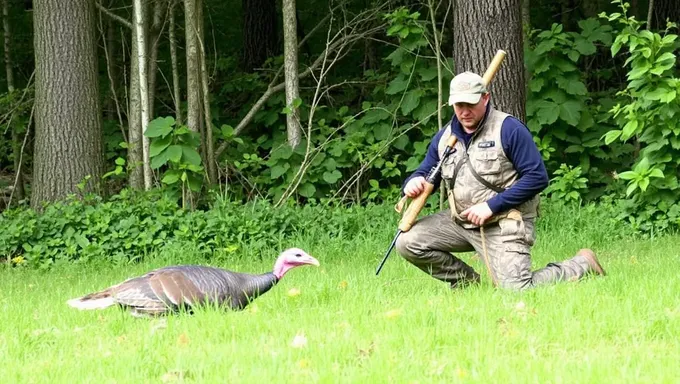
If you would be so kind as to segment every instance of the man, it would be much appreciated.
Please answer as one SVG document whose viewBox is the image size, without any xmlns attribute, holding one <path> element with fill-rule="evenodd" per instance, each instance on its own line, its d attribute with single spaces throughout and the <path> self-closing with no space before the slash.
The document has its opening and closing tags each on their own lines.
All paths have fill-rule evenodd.
<svg viewBox="0 0 680 384">
<path fill-rule="evenodd" d="M 451 121 L 435 135 L 420 166 L 404 183 L 403 193 L 412 198 L 418 196 L 424 189 L 425 176 L 440 159 L 450 135 L 455 135 L 458 140 L 452 152 L 442 166 L 441 179 L 447 186 L 449 209 L 421 219 L 407 232 L 401 234 L 396 244 L 398 254 L 428 274 L 455 287 L 479 281 L 480 275 L 450 252 L 476 251 L 483 258 L 494 282 L 500 287 L 519 290 L 562 280 L 577 280 L 590 273 L 605 274 L 594 253 L 589 249 L 582 249 L 572 258 L 559 263 L 549 263 L 545 268 L 531 272 L 530 252 L 535 240 L 534 221 L 537 216 L 539 194 L 548 184 L 548 176 L 543 161 L 528 129 L 518 119 L 491 107 L 489 93 L 480 75 L 465 71 L 451 81 L 449 103 L 455 111 Z"/>
</svg>

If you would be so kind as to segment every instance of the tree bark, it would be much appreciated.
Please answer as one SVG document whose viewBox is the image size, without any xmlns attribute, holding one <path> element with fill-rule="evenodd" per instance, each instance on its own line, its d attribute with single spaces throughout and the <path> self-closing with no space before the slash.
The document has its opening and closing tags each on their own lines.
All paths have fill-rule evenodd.
<svg viewBox="0 0 680 384">
<path fill-rule="evenodd" d="M 177 4 L 177 0 L 170 0 L 171 2 L 169 12 L 169 41 L 171 60 L 173 83 L 173 97 L 175 105 L 175 119 L 178 125 L 182 125 L 182 120 L 180 88 L 179 73 L 176 48 L 175 25 L 175 8 Z"/>
<path fill-rule="evenodd" d="M 34 4 L 34 43 L 36 70 L 35 95 L 36 118 L 33 183 L 31 205 L 39 210 L 44 202 L 57 201 L 72 193 L 78 193 L 78 184 L 90 178 L 85 184 L 84 191 L 99 192 L 103 167 L 103 155 L 96 41 L 95 36 L 95 0 L 71 0 L 66 2 L 58 0 L 42 0 Z"/>
<path fill-rule="evenodd" d="M 524 73 L 524 64 L 520 0 L 502 0 L 482 2 L 478 2 L 471 0 L 459 0 L 454 11 L 454 51 L 455 73 L 470 71 L 483 75 L 498 49 L 506 51 L 507 55 L 490 87 L 493 105 L 497 108 L 525 122 L 525 101 L 526 97 Z"/>
<path fill-rule="evenodd" d="M 130 55 L 130 71 L 129 92 L 128 121 L 128 167 L 129 171 L 128 178 L 128 183 L 131 188 L 140 190 L 144 188 L 143 154 L 142 150 L 141 101 L 141 96 L 139 91 L 140 85 L 138 57 L 137 52 L 137 35 L 136 28 L 133 27 L 131 32 Z"/>
<path fill-rule="evenodd" d="M 243 70 L 250 72 L 259 67 L 269 58 L 280 54 L 279 33 L 277 26 L 276 5 L 275 0 L 242 0 L 243 16 Z"/>
<path fill-rule="evenodd" d="M 680 23 L 680 3 L 676 0 L 655 0 L 653 7 L 653 16 L 651 20 L 652 29 L 657 30 L 665 30 L 666 26 L 666 21 L 668 18 L 671 22 Z"/>
<path fill-rule="evenodd" d="M 204 39 L 204 24 L 202 14 L 202 5 L 199 4 L 199 15 L 198 19 L 199 25 L 199 37 L 200 57 L 201 75 L 202 95 L 203 99 L 202 102 L 204 110 L 205 130 L 205 161 L 209 185 L 217 182 L 217 170 L 215 157 L 210 104 L 208 73 L 206 61 L 207 54 L 206 53 Z M 198 0 L 199 3 L 203 0 Z"/>
<path fill-rule="evenodd" d="M 185 10 L 186 60 L 187 82 L 187 125 L 189 129 L 195 132 L 200 132 L 201 116 L 200 91 L 201 87 L 199 72 L 200 65 L 198 53 L 198 38 L 197 34 L 198 30 L 196 6 L 196 0 L 184 0 Z"/>
<path fill-rule="evenodd" d="M 283 0 L 284 50 L 284 67 L 286 104 L 291 111 L 287 115 L 287 134 L 288 144 L 294 148 L 300 144 L 301 140 L 301 128 L 299 120 L 297 108 L 293 104 L 295 99 L 299 98 L 298 59 L 298 50 L 296 12 L 295 0 Z"/>
<path fill-rule="evenodd" d="M 139 74 L 139 89 L 133 91 L 140 93 L 140 116 L 141 120 L 140 124 L 141 128 L 142 147 L 143 169 L 144 186 L 145 190 L 150 190 L 152 185 L 152 174 L 150 166 L 149 151 L 149 138 L 144 135 L 149 122 L 148 107 L 149 103 L 148 101 L 147 62 L 146 47 L 147 43 L 146 36 L 146 13 L 141 0 L 134 0 L 134 26 L 136 34 L 137 51 L 133 53 L 136 54 L 138 67 L 136 69 Z"/>
<path fill-rule="evenodd" d="M 155 106 L 156 82 L 158 67 L 158 47 L 161 34 L 164 28 L 164 17 L 168 0 L 154 0 L 153 17 L 151 27 L 148 36 L 149 55 L 148 64 L 148 99 L 149 103 L 148 108 L 148 116 L 152 119 L 154 118 Z"/>
<path fill-rule="evenodd" d="M 4 55 L 6 74 L 7 87 L 9 93 L 13 93 L 15 89 L 13 73 L 13 63 L 11 53 L 11 37 L 12 35 L 9 20 L 9 8 L 8 4 L 9 0 L 3 0 L 3 20 L 4 42 Z M 12 143 L 13 159 L 16 183 L 15 182 L 14 194 L 18 200 L 23 200 L 25 196 L 23 173 L 21 169 L 21 156 L 22 140 L 15 127 L 10 127 L 12 139 Z M 26 126 L 26 131 L 30 128 Z"/>
</svg>

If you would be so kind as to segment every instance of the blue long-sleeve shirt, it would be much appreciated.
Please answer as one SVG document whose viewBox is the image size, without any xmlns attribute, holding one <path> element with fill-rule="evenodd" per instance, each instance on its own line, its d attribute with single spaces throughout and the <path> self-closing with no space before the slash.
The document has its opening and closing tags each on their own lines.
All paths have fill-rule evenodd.
<svg viewBox="0 0 680 384">
<path fill-rule="evenodd" d="M 513 208 L 527 201 L 547 187 L 549 182 L 548 175 L 540 153 L 534 142 L 531 134 L 527 127 L 516 118 L 510 116 L 504 120 L 501 129 L 501 137 L 504 152 L 518 173 L 518 179 L 514 185 L 493 197 L 487 201 L 489 207 L 494 214 Z M 404 182 L 402 189 L 411 178 L 419 176 L 427 177 L 428 173 L 439 161 L 438 145 L 445 129 L 440 129 L 429 145 L 426 156 L 418 168 Z M 468 147 L 472 136 L 464 131 L 454 114 L 450 126 L 453 134 Z M 441 176 L 435 182 L 435 188 L 440 184 Z"/>
</svg>

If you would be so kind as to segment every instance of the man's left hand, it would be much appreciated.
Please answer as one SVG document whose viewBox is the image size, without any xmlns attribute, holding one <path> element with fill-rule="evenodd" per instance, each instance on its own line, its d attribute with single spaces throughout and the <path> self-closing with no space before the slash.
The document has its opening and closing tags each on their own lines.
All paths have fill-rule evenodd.
<svg viewBox="0 0 680 384">
<path fill-rule="evenodd" d="M 472 223 L 479 226 L 483 225 L 493 214 L 493 213 L 486 202 L 475 205 L 465 210 L 460 215 L 465 218 Z"/>
</svg>

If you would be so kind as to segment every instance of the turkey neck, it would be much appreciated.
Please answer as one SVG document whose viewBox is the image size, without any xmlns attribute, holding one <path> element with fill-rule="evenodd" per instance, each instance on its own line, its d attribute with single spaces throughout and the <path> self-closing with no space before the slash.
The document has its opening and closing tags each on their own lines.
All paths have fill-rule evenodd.
<svg viewBox="0 0 680 384">
<path fill-rule="evenodd" d="M 258 275 L 253 275 L 244 282 L 243 291 L 248 295 L 251 300 L 265 293 L 271 289 L 279 280 L 276 275 L 272 272 L 262 274 Z"/>
</svg>

